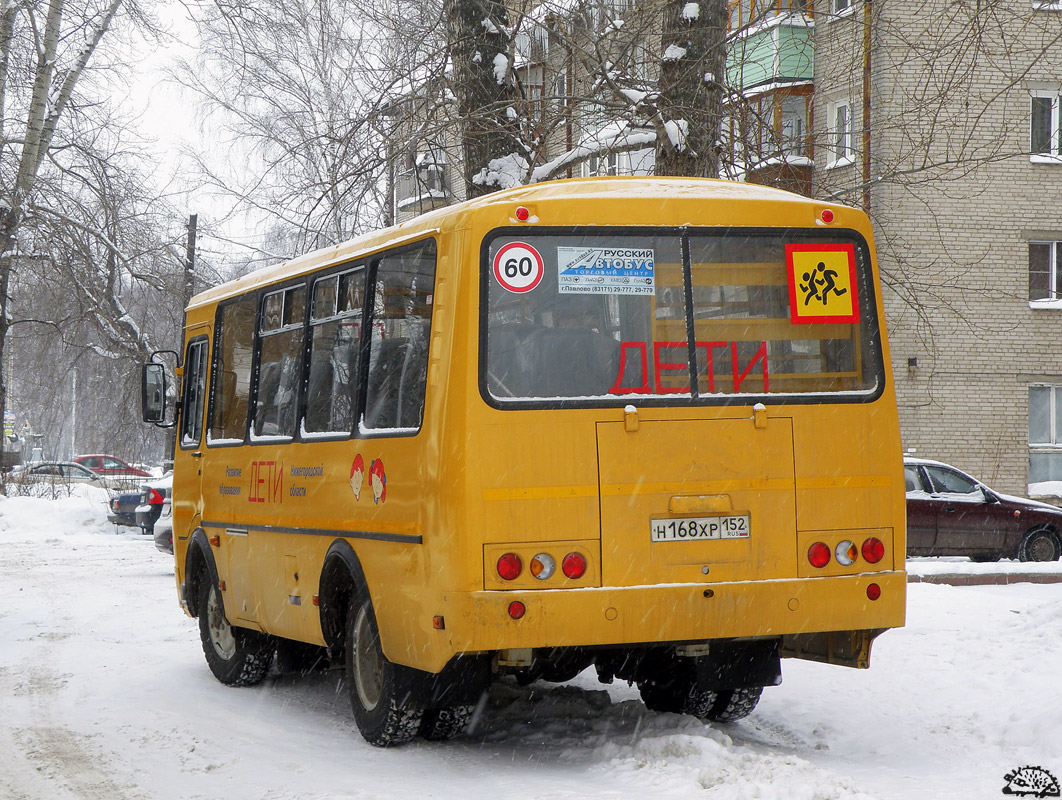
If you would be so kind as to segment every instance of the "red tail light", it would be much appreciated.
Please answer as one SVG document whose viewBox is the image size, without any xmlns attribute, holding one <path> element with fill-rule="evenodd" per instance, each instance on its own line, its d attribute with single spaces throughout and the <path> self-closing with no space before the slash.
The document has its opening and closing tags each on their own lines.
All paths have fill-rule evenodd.
<svg viewBox="0 0 1062 800">
<path fill-rule="evenodd" d="M 508 612 L 510 617 L 515 620 L 521 619 L 526 614 L 526 607 L 524 603 L 520 601 L 512 601 L 508 607 Z"/>
<path fill-rule="evenodd" d="M 499 576 L 503 579 L 508 581 L 515 580 L 520 574 L 522 570 L 522 563 L 519 557 L 513 553 L 506 553 L 499 558 L 497 564 L 497 569 Z"/>
<path fill-rule="evenodd" d="M 831 550 L 829 546 L 822 542 L 816 542 L 809 547 L 808 554 L 808 559 L 812 566 L 819 568 L 825 567 L 831 561 Z"/>
<path fill-rule="evenodd" d="M 864 560 L 872 564 L 878 563 L 884 557 L 884 544 L 877 538 L 871 537 L 863 542 L 861 550 Z"/>
<path fill-rule="evenodd" d="M 574 552 L 565 556 L 562 562 L 562 572 L 570 579 L 576 579 L 580 578 L 585 574 L 587 567 L 587 563 L 585 557 L 578 553 Z"/>
<path fill-rule="evenodd" d="M 164 503 L 163 495 L 155 488 L 149 488 L 147 502 L 152 505 L 160 505 Z"/>
<path fill-rule="evenodd" d="M 881 597 L 881 589 L 879 585 L 875 583 L 872 583 L 868 585 L 866 592 L 868 599 L 875 601 Z"/>
</svg>

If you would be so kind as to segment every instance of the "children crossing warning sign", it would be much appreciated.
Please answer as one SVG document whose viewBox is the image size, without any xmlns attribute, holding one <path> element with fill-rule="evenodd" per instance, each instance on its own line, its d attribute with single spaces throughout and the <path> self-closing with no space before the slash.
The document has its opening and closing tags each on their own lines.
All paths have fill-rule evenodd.
<svg viewBox="0 0 1062 800">
<path fill-rule="evenodd" d="M 850 243 L 786 244 L 787 273 L 789 288 L 791 321 L 795 324 L 854 323 L 859 321 L 859 307 L 857 289 L 854 245 Z"/>
</svg>

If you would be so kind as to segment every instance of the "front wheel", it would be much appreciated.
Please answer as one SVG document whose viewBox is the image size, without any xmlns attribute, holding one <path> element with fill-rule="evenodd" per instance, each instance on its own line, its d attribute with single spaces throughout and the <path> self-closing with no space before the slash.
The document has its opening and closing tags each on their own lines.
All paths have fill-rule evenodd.
<svg viewBox="0 0 1062 800">
<path fill-rule="evenodd" d="M 354 598 L 348 611 L 345 653 L 346 672 L 352 708 L 357 725 L 363 737 L 370 744 L 381 748 L 402 744 L 414 738 L 420 730 L 424 709 L 411 698 L 411 690 L 401 668 L 388 660 L 382 651 L 377 624 L 369 600 Z"/>
<path fill-rule="evenodd" d="M 1050 530 L 1040 529 L 1031 531 L 1025 536 L 1019 546 L 1018 553 L 1019 560 L 1025 562 L 1043 562 L 1060 560 L 1060 545 L 1059 540 Z"/>
<path fill-rule="evenodd" d="M 269 637 L 255 631 L 231 626 L 225 616 L 223 604 L 216 586 L 209 578 L 204 577 L 200 582 L 199 608 L 199 627 L 203 649 L 209 667 L 214 675 L 221 683 L 232 686 L 248 686 L 260 683 L 266 675 L 273 657 L 273 645 Z"/>
</svg>

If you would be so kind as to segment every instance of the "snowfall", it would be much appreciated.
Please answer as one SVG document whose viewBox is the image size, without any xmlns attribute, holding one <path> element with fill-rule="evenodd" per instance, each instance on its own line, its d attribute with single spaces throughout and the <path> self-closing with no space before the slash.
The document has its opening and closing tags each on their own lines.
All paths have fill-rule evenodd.
<svg viewBox="0 0 1062 800">
<path fill-rule="evenodd" d="M 1010 585 L 951 586 L 924 582 L 909 584 L 907 626 L 877 639 L 869 671 L 785 660 L 782 685 L 766 689 L 754 714 L 738 723 L 707 725 L 689 716 L 648 712 L 626 682 L 602 686 L 589 670 L 567 684 L 495 684 L 472 731 L 449 743 L 417 741 L 401 748 L 379 750 L 364 743 L 354 725 L 341 672 L 322 672 L 306 677 L 270 675 L 259 687 L 236 689 L 218 684 L 205 665 L 195 622 L 177 606 L 172 560 L 137 530 L 108 524 L 102 496 L 91 493 L 57 500 L 0 497 L 0 799 L 258 799 L 405 798 L 451 800 L 503 796 L 525 800 L 579 798 L 673 798 L 830 800 L 834 798 L 997 798 L 1024 766 L 1062 777 L 1062 585 L 1019 581 L 1028 564 L 975 565 L 963 559 L 910 561 L 910 573 L 1012 572 Z M 1037 571 L 1060 573 L 1062 565 L 1049 563 Z"/>
</svg>

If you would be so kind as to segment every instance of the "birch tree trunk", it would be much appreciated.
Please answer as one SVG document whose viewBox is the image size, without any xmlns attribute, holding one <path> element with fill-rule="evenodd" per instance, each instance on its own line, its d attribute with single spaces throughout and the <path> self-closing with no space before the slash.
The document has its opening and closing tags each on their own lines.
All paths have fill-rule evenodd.
<svg viewBox="0 0 1062 800">
<path fill-rule="evenodd" d="M 31 79 L 32 87 L 24 131 L 20 141 L 9 139 L 8 131 L 0 127 L 0 146 L 20 151 L 12 185 L 3 187 L 0 196 L 0 422 L 5 416 L 7 391 L 4 370 L 4 355 L 9 325 L 8 309 L 14 246 L 24 211 L 38 178 L 42 164 L 52 145 L 56 129 L 71 99 L 75 87 L 123 0 L 111 0 L 83 31 L 83 45 L 65 69 L 58 70 L 57 57 L 65 7 L 64 0 L 50 0 L 43 25 L 34 24 L 34 28 L 41 33 Z M 15 79 L 12 74 L 11 51 L 14 41 L 13 34 L 17 13 L 34 14 L 34 7 L 5 3 L 0 18 L 0 119 L 7 119 L 9 83 Z"/>
</svg>

